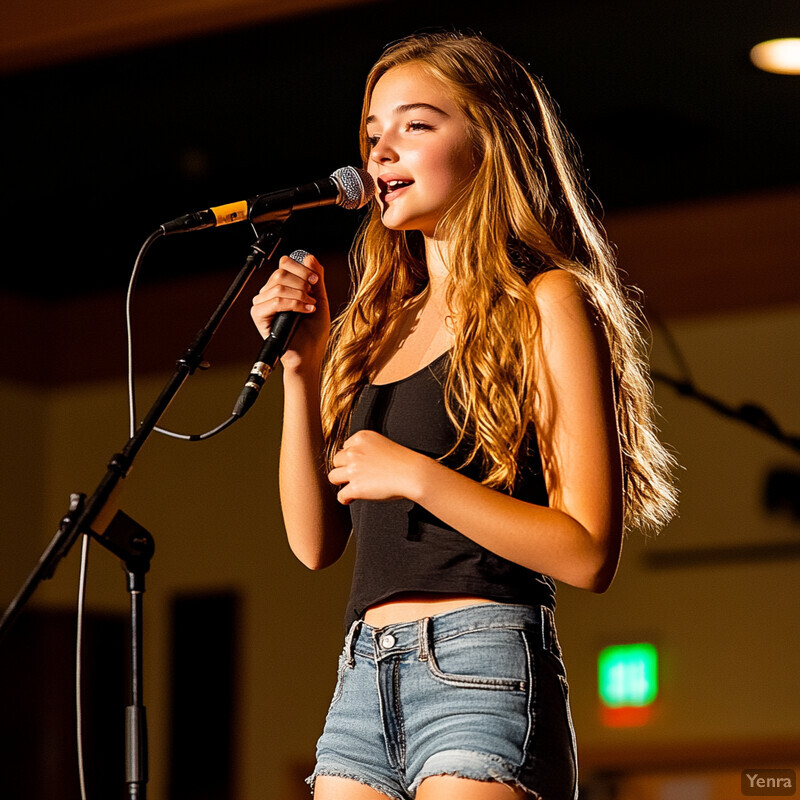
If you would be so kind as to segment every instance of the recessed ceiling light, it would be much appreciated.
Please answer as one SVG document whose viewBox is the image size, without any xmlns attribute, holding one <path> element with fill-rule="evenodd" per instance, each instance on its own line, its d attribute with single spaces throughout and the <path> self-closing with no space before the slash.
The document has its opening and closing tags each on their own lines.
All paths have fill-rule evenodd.
<svg viewBox="0 0 800 800">
<path fill-rule="evenodd" d="M 800 74 L 800 38 L 783 38 L 761 42 L 750 50 L 750 59 L 756 67 L 765 71 L 781 74 Z"/>
</svg>

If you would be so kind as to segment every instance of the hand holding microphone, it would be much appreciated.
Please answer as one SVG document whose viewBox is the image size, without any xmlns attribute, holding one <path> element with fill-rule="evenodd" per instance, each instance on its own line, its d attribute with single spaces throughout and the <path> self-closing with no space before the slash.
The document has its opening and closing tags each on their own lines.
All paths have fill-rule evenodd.
<svg viewBox="0 0 800 800">
<path fill-rule="evenodd" d="M 315 257 L 304 250 L 296 250 L 280 259 L 278 267 L 272 274 L 253 301 L 250 317 L 265 340 L 257 360 L 267 363 L 272 369 L 278 358 L 283 357 L 284 367 L 292 370 L 299 366 L 303 360 L 321 360 L 330 326 L 330 314 L 322 264 Z M 300 330 L 293 336 L 297 323 L 302 317 L 306 317 Z M 269 342 L 274 342 L 279 351 L 276 359 Z"/>
<path fill-rule="evenodd" d="M 313 357 L 321 360 L 330 324 L 330 317 L 321 264 L 304 250 L 296 250 L 289 256 L 281 259 L 280 265 L 254 300 L 251 316 L 265 340 L 233 411 L 233 416 L 242 416 L 254 402 L 267 377 L 289 346 L 301 314 L 314 314 L 314 325 L 305 326 L 304 336 L 313 352 Z M 322 181 L 260 196 L 241 203 L 217 207 L 180 218 L 162 226 L 165 233 L 175 233 L 250 219 L 254 223 L 286 218 L 291 211 L 333 204 L 349 209 L 359 209 L 371 200 L 375 192 L 375 183 L 365 170 L 344 166 Z M 294 356 L 283 360 L 285 368 L 297 367 L 305 356 L 295 349 Z"/>
<path fill-rule="evenodd" d="M 317 365 L 322 359 L 330 326 L 330 312 L 325 288 L 323 267 L 315 257 L 302 250 L 294 250 L 290 256 L 282 257 L 277 268 L 253 301 L 251 316 L 259 331 L 265 338 L 259 354 L 233 411 L 236 416 L 242 416 L 254 402 L 261 387 L 281 356 L 285 369 L 295 370 L 310 361 Z M 294 332 L 302 316 L 307 316 L 300 331 Z"/>
</svg>

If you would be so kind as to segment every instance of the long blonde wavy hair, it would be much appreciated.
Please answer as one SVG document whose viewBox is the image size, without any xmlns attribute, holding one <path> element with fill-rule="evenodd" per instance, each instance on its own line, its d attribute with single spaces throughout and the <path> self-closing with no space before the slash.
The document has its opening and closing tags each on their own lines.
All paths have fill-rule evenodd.
<svg viewBox="0 0 800 800">
<path fill-rule="evenodd" d="M 443 83 L 467 119 L 474 150 L 474 175 L 440 220 L 436 231 L 450 242 L 448 302 L 453 315 L 454 341 L 445 389 L 447 409 L 470 460 L 480 464 L 485 485 L 510 491 L 518 477 L 518 456 L 534 417 L 536 402 L 535 351 L 538 316 L 531 281 L 544 270 L 556 268 L 570 272 L 580 282 L 602 326 L 609 345 L 615 381 L 617 418 L 623 454 L 626 527 L 658 529 L 676 512 L 676 494 L 671 473 L 675 461 L 658 439 L 638 303 L 622 286 L 605 232 L 589 207 L 583 174 L 573 141 L 561 123 L 545 87 L 511 56 L 479 35 L 454 33 L 415 35 L 389 46 L 368 75 L 360 128 L 362 157 L 366 166 L 370 149 L 365 126 L 372 94 L 378 79 L 392 67 L 413 63 Z M 330 460 L 346 438 L 356 395 L 376 369 L 381 347 L 374 334 L 388 337 L 408 302 L 425 290 L 428 280 L 421 234 L 385 228 L 376 202 L 355 239 L 350 258 L 354 289 L 349 303 L 333 324 L 322 382 L 322 419 Z"/>
</svg>

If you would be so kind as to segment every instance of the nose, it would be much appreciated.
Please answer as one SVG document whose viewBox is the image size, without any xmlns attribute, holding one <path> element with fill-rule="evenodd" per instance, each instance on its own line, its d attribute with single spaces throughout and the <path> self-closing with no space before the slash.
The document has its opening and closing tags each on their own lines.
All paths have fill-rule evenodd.
<svg viewBox="0 0 800 800">
<path fill-rule="evenodd" d="M 370 154 L 370 159 L 378 164 L 390 163 L 397 159 L 397 154 L 396 149 L 393 145 L 389 136 L 385 134 L 379 138 L 377 142 L 373 147 Z"/>
</svg>

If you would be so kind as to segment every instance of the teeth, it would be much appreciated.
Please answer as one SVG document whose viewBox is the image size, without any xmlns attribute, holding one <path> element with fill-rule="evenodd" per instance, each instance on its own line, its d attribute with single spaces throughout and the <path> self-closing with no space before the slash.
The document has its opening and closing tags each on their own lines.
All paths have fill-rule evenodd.
<svg viewBox="0 0 800 800">
<path fill-rule="evenodd" d="M 387 186 L 391 189 L 395 189 L 401 186 L 404 186 L 408 184 L 408 182 L 399 180 L 392 180 L 387 182 Z"/>
</svg>

